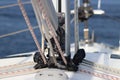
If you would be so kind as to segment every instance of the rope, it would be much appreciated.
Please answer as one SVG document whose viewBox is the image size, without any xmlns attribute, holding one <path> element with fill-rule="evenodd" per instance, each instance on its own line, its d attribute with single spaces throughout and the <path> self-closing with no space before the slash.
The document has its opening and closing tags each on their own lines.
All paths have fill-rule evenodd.
<svg viewBox="0 0 120 80">
<path fill-rule="evenodd" d="M 39 51 L 45 65 L 47 62 L 43 53 L 40 46 L 38 41 L 36 37 L 33 29 L 29 19 L 23 5 L 21 1 L 22 0 L 18 0 L 19 5 L 25 20 L 28 27 L 30 31 L 36 45 L 38 49 L 38 51 Z"/>
<path fill-rule="evenodd" d="M 110 75 L 98 72 L 93 71 L 95 72 L 92 71 L 81 69 L 79 71 L 84 73 L 92 75 L 103 79 L 112 80 L 120 80 L 120 78 L 119 78 L 115 76 Z"/>
<path fill-rule="evenodd" d="M 33 65 L 35 65 L 35 63 L 31 61 L 30 62 L 26 62 L 17 64 L 8 65 L 4 66 L 0 66 L 0 71 L 5 70 L 9 70 L 21 67 L 26 66 L 30 65 L 28 66 Z"/>
<path fill-rule="evenodd" d="M 65 63 L 66 66 L 67 64 L 67 62 L 64 56 L 62 55 L 65 53 L 63 53 L 58 40 L 55 35 L 55 32 L 53 27 L 48 17 L 47 16 L 46 11 L 42 5 L 41 0 L 38 0 L 39 2 L 40 7 L 41 11 L 42 11 L 47 23 L 50 30 L 50 34 L 52 35 L 58 49 L 62 58 L 64 63 Z"/>
<path fill-rule="evenodd" d="M 14 35 L 28 31 L 30 30 L 28 29 L 22 29 L 24 30 L 20 30 L 6 34 L 2 35 L 0 35 L 0 38 L 8 37 Z M 40 27 L 36 26 L 34 27 L 32 28 L 35 29 L 39 28 Z"/>
<path fill-rule="evenodd" d="M 82 63 L 80 64 L 83 66 L 89 67 L 89 68 L 100 71 L 111 74 L 115 75 L 120 76 L 120 69 L 116 68 L 118 69 L 105 65 L 98 64 L 91 61 L 87 60 L 84 59 Z"/>
<path fill-rule="evenodd" d="M 19 76 L 17 75 L 22 75 L 26 74 L 35 73 L 39 71 L 42 71 L 42 69 L 36 69 L 38 70 L 33 69 L 33 65 L 36 63 L 33 62 L 24 62 L 26 63 L 16 64 L 5 66 L 0 67 L 0 79 L 10 77 Z M 114 75 L 101 72 L 99 70 L 95 71 L 97 70 L 93 71 L 92 71 L 89 69 L 86 70 L 81 68 L 77 71 L 80 72 L 94 76 L 101 78 L 107 80 L 105 79 L 110 80 L 120 80 L 120 77 L 118 76 L 116 76 Z"/>
<path fill-rule="evenodd" d="M 120 23 L 120 19 L 118 18 L 113 17 L 106 14 L 101 15 L 108 18 L 109 18 Z"/>
<path fill-rule="evenodd" d="M 32 5 L 35 13 L 36 13 L 36 17 L 40 26 L 42 23 L 42 26 L 40 28 L 40 30 L 43 36 L 42 37 L 42 38 L 46 37 L 47 40 L 49 45 L 50 50 L 50 54 L 48 55 L 51 55 L 53 57 L 53 61 L 55 64 L 56 66 L 57 64 L 57 63 L 53 49 L 52 43 L 50 41 L 49 35 L 49 31 L 50 30 L 46 29 L 47 24 L 45 24 L 42 13 L 41 12 L 39 9 L 39 5 L 37 1 L 35 0 L 30 0 L 32 1 Z M 44 42 L 43 38 L 42 41 L 43 41 L 42 44 L 42 51 L 44 51 L 44 46 L 43 48 Z M 48 53 L 49 53 L 49 52 L 48 51 Z"/>
<path fill-rule="evenodd" d="M 8 8 L 18 6 L 18 4 L 9 4 L 11 5 L 0 6 L 0 9 Z M 30 4 L 32 2 L 28 1 L 26 2 L 22 3 L 24 4 Z"/>
</svg>

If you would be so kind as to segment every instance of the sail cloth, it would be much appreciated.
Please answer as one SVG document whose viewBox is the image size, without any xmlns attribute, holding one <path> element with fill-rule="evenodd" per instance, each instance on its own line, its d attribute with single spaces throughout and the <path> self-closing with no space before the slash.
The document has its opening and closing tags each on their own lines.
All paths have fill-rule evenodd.
<svg viewBox="0 0 120 80">
<path fill-rule="evenodd" d="M 51 56 L 52 55 L 54 54 L 52 54 L 53 52 L 52 42 L 51 44 L 50 39 L 54 36 L 52 36 L 48 33 L 50 32 L 49 27 L 51 26 L 48 25 L 46 20 L 48 20 L 44 18 L 46 17 L 50 20 L 49 21 L 54 29 L 54 31 L 56 34 L 55 30 L 56 31 L 58 26 L 57 26 L 56 22 L 57 23 L 56 21 L 58 20 L 55 21 L 56 17 L 57 17 L 55 12 L 53 7 L 54 17 L 53 15 L 48 15 L 49 12 L 51 14 L 52 12 L 52 10 L 51 12 L 49 8 L 51 7 L 45 7 L 46 4 L 47 4 L 49 3 L 44 4 L 43 4 L 42 0 L 31 0 L 33 8 L 33 9 L 35 13 L 36 18 L 41 31 L 42 36 L 45 37 L 49 44 Z M 45 42 L 41 43 L 44 44 L 44 43 Z M 43 9 L 44 7 L 44 11 Z M 52 6 L 52 3 L 51 4 Z M 47 9 L 49 10 L 46 10 Z M 57 34 L 56 35 L 57 37 Z"/>
<path fill-rule="evenodd" d="M 49 31 L 50 30 L 46 31 L 46 28 L 47 30 L 49 26 L 48 25 L 45 18 L 43 17 L 45 17 L 44 14 L 45 12 L 47 19 L 48 17 L 49 21 L 54 29 L 56 31 L 58 28 L 58 20 L 56 12 L 53 4 L 52 0 L 31 0 L 34 11 L 37 19 L 37 21 L 40 27 L 40 24 L 44 26 L 44 31 L 40 30 L 45 33 Z M 39 9 L 42 8 L 41 7 L 45 9 L 43 10 Z M 57 37 L 57 34 L 56 35 Z"/>
<path fill-rule="evenodd" d="M 66 66 L 67 64 L 67 62 L 63 54 L 64 54 L 61 48 L 60 44 L 58 40 L 58 38 L 55 38 L 58 36 L 56 31 L 58 30 L 58 25 L 57 24 L 58 20 L 57 19 L 57 15 L 55 11 L 55 7 L 54 9 L 53 4 L 51 0 L 32 0 L 33 9 L 36 11 L 34 11 L 36 15 L 36 17 L 38 17 L 40 18 L 37 18 L 38 22 L 40 21 L 39 25 L 42 21 L 42 26 L 40 26 L 44 28 L 44 30 L 40 30 L 44 32 L 42 33 L 45 34 L 45 38 L 46 38 L 49 44 L 49 47 L 50 45 L 54 47 L 57 46 L 57 48 Z M 54 49 L 50 49 L 51 52 L 50 52 L 53 57 L 54 57 L 53 50 Z M 56 63 L 55 59 L 54 62 L 55 63 Z M 51 45 L 53 44 L 56 46 Z"/>
<path fill-rule="evenodd" d="M 58 28 L 58 21 L 56 12 L 53 4 L 52 0 L 40 0 L 36 0 L 37 4 L 38 9 L 40 6 L 44 7 L 45 11 L 46 9 L 46 14 L 50 21 L 55 30 L 59 29 Z M 39 4 L 40 1 L 41 1 L 42 5 Z M 35 0 L 32 0 L 32 2 L 35 1 Z M 40 11 L 40 12 L 44 13 L 41 11 Z M 40 9 L 39 8 L 39 10 L 40 10 Z M 36 12 L 36 11 L 35 10 L 35 12 Z"/>
<path fill-rule="evenodd" d="M 58 7 L 59 3 L 58 5 L 58 0 L 52 0 L 54 7 L 56 11 L 57 13 L 58 11 Z"/>
<path fill-rule="evenodd" d="M 55 30 L 59 29 L 58 28 L 57 22 L 58 24 L 57 15 L 55 9 L 53 5 L 52 0 L 41 0 L 41 2 L 42 2 L 44 7 L 46 11 L 46 13 L 50 20 Z"/>
</svg>

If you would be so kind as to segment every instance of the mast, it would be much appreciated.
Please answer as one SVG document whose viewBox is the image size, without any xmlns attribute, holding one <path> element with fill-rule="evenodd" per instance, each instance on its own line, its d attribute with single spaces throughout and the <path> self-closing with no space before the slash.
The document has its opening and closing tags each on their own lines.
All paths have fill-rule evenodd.
<svg viewBox="0 0 120 80">
<path fill-rule="evenodd" d="M 65 52 L 67 56 L 68 56 L 72 55 L 70 53 L 70 0 L 63 0 L 61 1 L 65 1 Z"/>
<path fill-rule="evenodd" d="M 101 7 L 101 0 L 98 0 L 98 9 L 102 8 Z"/>
<path fill-rule="evenodd" d="M 80 7 L 81 1 L 82 0 L 78 0 L 78 7 Z"/>
<path fill-rule="evenodd" d="M 74 24 L 74 28 L 75 40 L 75 53 L 78 51 L 79 47 L 79 30 L 78 17 L 78 0 L 74 0 L 74 12 L 75 10 L 74 21 L 75 21 Z"/>
</svg>

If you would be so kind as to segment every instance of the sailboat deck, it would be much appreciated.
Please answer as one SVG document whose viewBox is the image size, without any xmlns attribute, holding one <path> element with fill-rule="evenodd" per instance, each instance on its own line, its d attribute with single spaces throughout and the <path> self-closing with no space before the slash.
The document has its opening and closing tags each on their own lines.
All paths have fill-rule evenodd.
<svg viewBox="0 0 120 80">
<path fill-rule="evenodd" d="M 119 65 L 120 67 L 119 59 L 114 59 L 110 58 L 110 54 L 112 54 L 112 52 L 115 52 L 110 49 L 111 48 L 106 47 L 105 49 L 105 46 L 101 44 L 101 45 L 99 44 L 99 45 L 96 43 L 92 46 L 82 46 L 85 48 L 87 55 L 86 53 L 86 57 L 85 59 L 93 62 L 97 64 L 99 64 L 107 67 L 113 69 L 113 73 L 114 72 L 117 70 L 119 72 L 120 72 Z M 80 79 L 89 80 L 106 80 L 108 76 L 108 79 L 113 80 L 120 80 L 119 73 L 117 74 L 119 75 L 115 75 L 107 72 L 103 72 L 102 70 L 96 70 L 96 67 L 95 69 L 93 64 L 93 67 L 87 67 L 81 64 L 79 66 L 79 70 L 77 72 L 65 71 L 64 72 L 68 75 L 68 79 L 71 80 L 82 80 Z M 9 67 L 8 64 L 11 68 L 13 64 L 14 65 L 11 69 L 16 70 L 14 69 L 17 68 L 15 64 L 19 64 L 18 68 L 19 67 L 22 66 L 23 63 L 28 63 L 29 61 L 29 65 L 31 65 L 32 65 L 31 67 L 33 67 L 34 65 L 34 63 L 32 63 L 33 56 L 28 57 L 14 58 L 3 59 L 0 59 L 0 64 L 1 62 L 0 66 L 1 68 L 0 70 L 4 72 L 4 68 L 6 71 L 5 67 Z M 24 73 L 24 76 L 23 74 L 5 78 L 1 78 L 1 80 L 29 80 L 27 79 L 31 80 L 35 80 L 35 76 L 37 72 L 42 71 L 40 70 L 36 71 L 35 72 L 33 68 L 32 69 L 26 70 L 28 71 L 23 70 L 20 72 Z M 71 52 L 74 53 L 73 48 L 74 48 L 74 44 L 73 43 L 71 50 Z M 94 48 L 93 53 L 92 50 L 91 51 L 91 52 L 87 52 L 89 51 L 86 49 L 90 49 Z M 33 72 L 29 74 L 25 74 L 27 71 L 29 72 L 30 70 L 33 71 Z M 12 74 L 12 72 L 10 72 L 5 71 L 7 73 L 3 73 L 7 76 L 8 73 Z M 24 53 L 27 54 L 33 54 L 36 52 L 32 52 L 30 53 Z M 98 51 L 98 50 L 98 46 L 99 48 L 102 52 Z M 29 67 L 24 67 L 27 68 L 25 69 L 30 68 L 30 66 Z M 105 50 L 101 50 L 103 48 Z M 8 70 L 9 71 L 10 69 L 10 67 Z M 21 70 L 21 69 L 22 68 L 18 69 Z M 100 46 L 101 46 L 101 49 L 100 48 Z M 2 69 L 3 67 L 3 71 Z M 19 71 L 18 72 L 19 74 Z"/>
</svg>

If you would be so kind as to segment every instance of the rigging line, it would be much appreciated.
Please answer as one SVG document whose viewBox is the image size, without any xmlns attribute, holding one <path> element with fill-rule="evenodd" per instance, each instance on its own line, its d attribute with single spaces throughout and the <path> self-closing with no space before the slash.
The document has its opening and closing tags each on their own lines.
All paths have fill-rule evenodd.
<svg viewBox="0 0 120 80">
<path fill-rule="evenodd" d="M 33 65 L 36 63 L 33 62 L 24 62 L 26 63 L 16 64 L 5 66 L 0 67 L 0 71 L 1 71 L 0 75 L 0 79 L 10 77 L 14 77 L 20 75 L 18 76 L 32 73 L 35 73 L 39 71 L 41 71 L 41 69 L 36 69 L 38 70 L 33 69 Z M 100 71 L 100 70 L 91 71 L 91 68 L 86 68 L 86 67 L 82 65 L 82 66 L 79 70 L 80 72 L 88 74 L 94 76 L 98 77 L 102 79 L 103 79 L 107 80 L 105 79 L 110 80 L 120 80 L 120 77 L 113 74 L 112 76 L 112 74 L 108 74 L 101 72 Z M 16 68 L 16 70 L 13 69 Z"/>
<path fill-rule="evenodd" d="M 101 15 L 108 18 L 109 18 L 115 21 L 120 22 L 120 19 L 118 18 L 113 17 L 106 14 Z"/>
<path fill-rule="evenodd" d="M 0 35 L 0 38 L 8 37 L 16 34 L 22 33 L 30 30 L 28 29 L 22 29 L 24 30 L 19 30 L 14 32 L 2 35 Z M 35 29 L 39 28 L 40 27 L 36 26 L 34 27 L 32 28 Z"/>
<path fill-rule="evenodd" d="M 44 53 L 44 40 L 45 36 L 47 37 L 45 38 L 49 41 L 48 42 L 50 49 L 50 55 L 54 56 L 53 57 L 53 60 L 56 66 L 57 64 L 57 63 L 54 52 L 53 51 L 52 43 L 50 41 L 49 36 L 48 38 L 49 33 L 47 32 L 50 32 L 46 29 L 47 28 L 43 26 L 47 26 L 46 25 L 43 19 L 43 16 L 39 9 L 39 5 L 37 1 L 35 0 L 31 0 L 32 5 L 36 14 L 36 17 L 40 26 L 42 23 L 42 26 L 40 28 L 40 29 L 42 36 L 42 50 Z M 45 35 L 45 34 L 46 34 L 46 35 Z"/>
<path fill-rule="evenodd" d="M 0 9 L 8 8 L 18 6 L 17 2 L 16 4 L 12 4 L 8 5 L 0 6 Z M 32 2 L 29 1 L 25 1 L 27 2 L 23 2 L 23 4 L 30 4 Z"/>
<path fill-rule="evenodd" d="M 41 57 L 43 60 L 44 64 L 48 64 L 47 63 L 45 56 L 42 51 L 40 45 L 36 36 L 33 29 L 28 16 L 25 10 L 24 5 L 23 5 L 21 0 L 18 0 L 19 6 L 25 20 L 28 27 L 30 31 L 34 41 L 37 47 L 39 52 L 40 52 Z"/>
<path fill-rule="evenodd" d="M 62 55 L 64 54 L 60 46 L 58 39 L 56 38 L 56 34 L 54 30 L 53 26 L 50 21 L 48 17 L 47 18 L 46 10 L 45 10 L 43 5 L 42 4 L 40 0 L 39 1 L 39 3 L 41 11 L 43 11 L 43 14 L 46 20 L 46 24 L 47 23 L 49 27 L 48 27 L 50 31 L 50 34 L 53 38 L 55 42 L 59 52 L 62 58 L 64 63 L 65 63 L 66 66 L 67 64 L 67 62 L 64 56 Z"/>
</svg>

